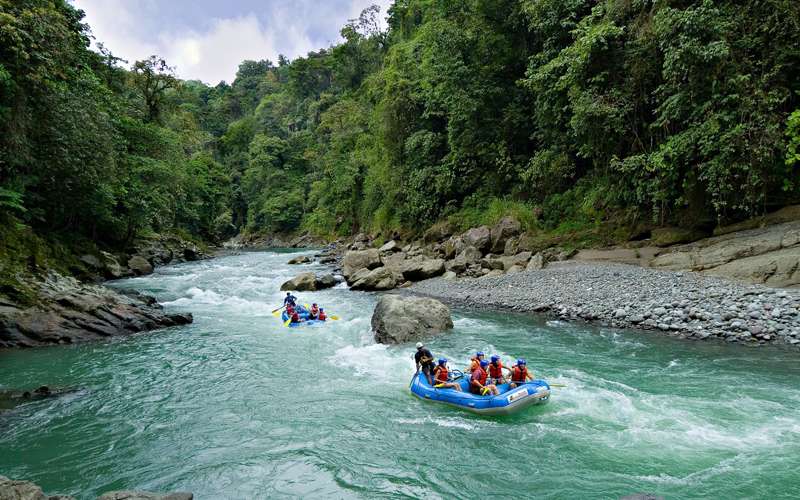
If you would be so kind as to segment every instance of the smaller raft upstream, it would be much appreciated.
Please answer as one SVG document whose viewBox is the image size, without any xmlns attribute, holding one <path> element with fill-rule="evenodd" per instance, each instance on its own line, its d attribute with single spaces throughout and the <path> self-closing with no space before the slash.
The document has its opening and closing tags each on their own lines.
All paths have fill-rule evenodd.
<svg viewBox="0 0 800 500">
<path fill-rule="evenodd" d="M 483 415 L 507 415 L 515 413 L 527 407 L 546 403 L 550 397 L 550 386 L 545 380 L 533 380 L 512 389 L 508 383 L 497 386 L 500 394 L 496 396 L 486 395 L 487 396 L 476 395 L 469 392 L 469 381 L 467 376 L 453 382 L 460 384 L 462 391 L 458 392 L 454 389 L 438 388 L 432 387 L 420 372 L 411 379 L 410 389 L 412 393 L 421 399 L 450 405 Z"/>
</svg>

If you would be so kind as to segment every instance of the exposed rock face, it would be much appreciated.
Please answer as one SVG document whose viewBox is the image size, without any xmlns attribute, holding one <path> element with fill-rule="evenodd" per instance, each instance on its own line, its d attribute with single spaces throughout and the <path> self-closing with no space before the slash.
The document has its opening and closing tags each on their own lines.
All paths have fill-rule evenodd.
<svg viewBox="0 0 800 500">
<path fill-rule="evenodd" d="M 138 276 L 147 275 L 152 273 L 154 269 L 152 264 L 148 260 L 143 257 L 139 255 L 133 255 L 128 261 L 128 267 Z"/>
<path fill-rule="evenodd" d="M 449 222 L 441 222 L 443 223 L 438 223 L 429 228 L 423 235 L 423 239 L 425 243 L 435 243 L 444 241 L 456 231 Z"/>
<path fill-rule="evenodd" d="M 351 289 L 355 290 L 374 291 L 390 290 L 396 287 L 403 280 L 399 276 L 387 267 L 381 267 L 364 273 L 358 273 L 356 276 L 357 280 L 351 284 Z"/>
<path fill-rule="evenodd" d="M 298 256 L 291 259 L 286 264 L 293 265 L 306 264 L 311 262 L 311 259 L 307 256 Z"/>
<path fill-rule="evenodd" d="M 357 271 L 363 269 L 371 270 L 380 267 L 382 263 L 379 251 L 376 249 L 368 249 L 359 251 L 348 251 L 345 255 L 343 261 L 343 274 L 350 284 L 353 276 Z"/>
<path fill-rule="evenodd" d="M 800 220 L 768 227 L 743 231 L 705 239 L 691 244 L 675 247 L 653 259 L 650 264 L 654 267 L 676 270 L 692 270 L 753 283 L 761 283 L 773 286 L 793 286 L 800 285 Z"/>
<path fill-rule="evenodd" d="M 487 226 L 482 226 L 470 229 L 461 236 L 467 246 L 475 247 L 477 249 L 482 252 L 488 251 L 491 245 L 491 229 Z"/>
<path fill-rule="evenodd" d="M 491 244 L 490 251 L 496 253 L 500 253 L 504 252 L 506 244 L 509 238 L 519 235 L 521 228 L 521 224 L 514 217 L 503 217 L 491 230 Z"/>
<path fill-rule="evenodd" d="M 546 261 L 544 255 L 540 252 L 539 252 L 531 258 L 526 268 L 527 271 L 534 271 L 543 269 L 546 265 Z"/>
<path fill-rule="evenodd" d="M 415 259 L 406 262 L 402 270 L 402 274 L 405 279 L 411 281 L 419 281 L 439 276 L 445 272 L 445 261 L 442 259 Z"/>
<path fill-rule="evenodd" d="M 701 231 L 685 228 L 669 227 L 661 228 L 653 229 L 651 233 L 651 239 L 653 244 L 659 247 L 664 247 L 682 243 L 686 243 L 698 240 L 709 235 Z"/>
<path fill-rule="evenodd" d="M 323 276 L 317 276 L 311 272 L 302 273 L 281 285 L 281 291 L 316 291 L 335 286 L 337 282 L 335 278 L 331 273 Z"/>
<path fill-rule="evenodd" d="M 396 344 L 414 341 L 427 336 L 442 333 L 453 328 L 453 324 L 448 306 L 434 299 L 418 297 L 403 298 L 393 295 L 386 295 L 380 299 L 374 311 L 371 322 L 376 342 L 387 344 Z"/>
<path fill-rule="evenodd" d="M 56 273 L 50 273 L 39 281 L 27 284 L 37 292 L 38 305 L 24 307 L 9 300 L 0 300 L 0 347 L 29 347 L 53 344 L 63 344 L 89 341 L 189 323 L 193 320 L 191 314 L 166 314 L 152 298 L 135 293 L 124 295 L 102 286 L 82 284 L 73 278 L 64 277 Z"/>
<path fill-rule="evenodd" d="M 74 500 L 74 497 L 57 495 L 55 496 L 49 496 L 43 493 L 42 489 L 37 485 L 28 481 L 12 480 L 4 476 L 0 476 L 0 500 Z"/>
<path fill-rule="evenodd" d="M 395 240 L 391 240 L 379 248 L 379 252 L 382 254 L 387 253 L 397 252 L 401 251 L 401 246 Z"/>
<path fill-rule="evenodd" d="M 481 252 L 476 247 L 468 246 L 454 259 L 446 263 L 446 267 L 448 271 L 452 271 L 458 273 L 462 273 L 470 266 L 477 263 L 481 260 L 482 256 Z"/>
</svg>

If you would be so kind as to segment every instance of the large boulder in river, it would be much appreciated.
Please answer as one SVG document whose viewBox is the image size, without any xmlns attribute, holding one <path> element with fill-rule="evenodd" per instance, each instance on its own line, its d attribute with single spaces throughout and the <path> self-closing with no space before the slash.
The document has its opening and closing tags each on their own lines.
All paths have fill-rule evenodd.
<svg viewBox="0 0 800 500">
<path fill-rule="evenodd" d="M 350 283 L 353 275 L 358 271 L 362 269 L 366 269 L 371 270 L 380 267 L 382 263 L 379 251 L 376 249 L 369 249 L 358 251 L 349 251 L 345 254 L 342 265 L 343 274 L 346 279 Z"/>
<path fill-rule="evenodd" d="M 488 251 L 491 244 L 491 229 L 487 226 L 482 226 L 470 229 L 461 236 L 466 245 L 473 247 L 482 252 Z"/>
<path fill-rule="evenodd" d="M 319 277 L 309 271 L 305 273 L 302 273 L 281 285 L 281 291 L 314 291 L 332 287 L 336 285 L 336 280 L 334 276 L 330 274 Z"/>
<path fill-rule="evenodd" d="M 449 307 L 435 299 L 419 297 L 401 297 L 394 295 L 384 295 L 379 301 L 373 313 L 371 324 L 376 342 L 387 344 L 396 344 L 410 342 L 432 335 L 442 333 L 453 328 Z"/>
<path fill-rule="evenodd" d="M 154 269 L 148 260 L 143 257 L 139 255 L 133 255 L 128 261 L 128 266 L 135 274 L 139 276 L 151 274 Z"/>
<path fill-rule="evenodd" d="M 445 261 L 442 259 L 413 259 L 405 262 L 402 270 L 402 274 L 405 279 L 411 281 L 419 281 L 439 276 L 445 272 Z"/>
<path fill-rule="evenodd" d="M 308 256 L 302 255 L 303 256 L 298 256 L 291 259 L 286 264 L 293 265 L 306 264 L 311 262 L 311 260 Z"/>
<path fill-rule="evenodd" d="M 503 253 L 507 242 L 509 238 L 519 235 L 521 231 L 521 223 L 512 217 L 503 217 L 491 230 L 491 244 L 490 251 L 496 253 Z"/>
</svg>

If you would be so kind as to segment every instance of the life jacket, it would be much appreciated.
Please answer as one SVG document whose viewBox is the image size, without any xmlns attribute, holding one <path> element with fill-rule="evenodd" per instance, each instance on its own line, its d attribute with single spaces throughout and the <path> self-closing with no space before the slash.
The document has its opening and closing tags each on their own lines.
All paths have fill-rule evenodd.
<svg viewBox="0 0 800 500">
<path fill-rule="evenodd" d="M 471 384 L 475 385 L 474 382 L 479 382 L 482 386 L 486 386 L 486 381 L 488 376 L 485 370 L 484 370 L 479 366 L 476 371 L 473 372 L 473 376 L 471 380 Z"/>
<path fill-rule="evenodd" d="M 502 363 L 503 362 L 499 361 L 498 362 L 495 366 L 495 364 L 490 362 L 489 367 L 489 374 L 492 378 L 499 379 L 497 378 L 502 378 Z"/>
<path fill-rule="evenodd" d="M 519 365 L 513 368 L 512 381 L 517 382 L 525 382 L 528 374 L 527 367 L 520 369 Z"/>
<path fill-rule="evenodd" d="M 322 321 L 326 320 L 327 318 L 326 314 L 324 312 L 320 312 L 318 316 L 318 319 Z"/>
<path fill-rule="evenodd" d="M 437 371 L 436 376 L 434 381 L 438 383 L 448 382 L 448 371 L 446 367 L 444 366 L 439 365 L 437 369 Z"/>
</svg>

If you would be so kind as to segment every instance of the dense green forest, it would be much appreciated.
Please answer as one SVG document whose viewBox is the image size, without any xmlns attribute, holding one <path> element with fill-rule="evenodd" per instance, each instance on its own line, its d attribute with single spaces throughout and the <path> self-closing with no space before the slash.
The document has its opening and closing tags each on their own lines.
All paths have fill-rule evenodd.
<svg viewBox="0 0 800 500">
<path fill-rule="evenodd" d="M 214 86 L 177 79 L 169 63 L 155 56 L 136 62 L 121 61 L 104 48 L 90 50 L 91 29 L 82 22 L 82 13 L 63 0 L 0 0 L 0 215 L 5 225 L 12 224 L 43 234 L 86 238 L 110 246 L 124 245 L 136 237 L 156 232 L 177 232 L 216 243 L 239 232 L 310 232 L 324 237 L 358 232 L 415 234 L 444 217 L 465 228 L 512 212 L 534 231 L 593 230 L 611 221 L 621 228 L 645 225 L 712 226 L 754 215 L 800 200 L 800 3 L 795 0 L 731 1 L 681 0 L 397 0 L 389 11 L 386 30 L 375 6 L 342 28 L 343 42 L 300 58 L 241 62 L 235 81 Z"/>
</svg>

